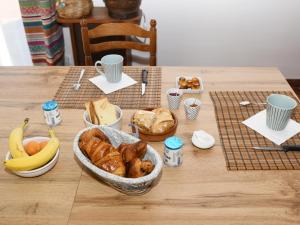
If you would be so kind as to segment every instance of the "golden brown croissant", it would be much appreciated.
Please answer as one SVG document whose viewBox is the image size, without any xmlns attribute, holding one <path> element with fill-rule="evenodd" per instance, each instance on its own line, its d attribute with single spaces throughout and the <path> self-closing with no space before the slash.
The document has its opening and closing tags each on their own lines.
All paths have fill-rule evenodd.
<svg viewBox="0 0 300 225">
<path fill-rule="evenodd" d="M 92 130 L 86 131 L 80 136 L 79 145 L 80 149 L 86 154 L 93 164 L 102 169 L 113 174 L 125 177 L 126 170 L 125 165 L 120 154 L 117 149 L 113 147 L 110 143 L 108 138 L 97 128 L 93 128 Z M 99 131 L 95 131 L 95 129 Z"/>
<path fill-rule="evenodd" d="M 100 141 L 104 141 L 105 142 L 110 143 L 110 141 L 106 135 L 100 130 L 96 128 L 94 128 L 89 130 L 88 130 L 82 133 L 80 137 L 80 142 L 85 142 L 83 143 L 87 142 L 92 138 L 96 138 L 100 140 Z"/>
<path fill-rule="evenodd" d="M 144 176 L 150 173 L 151 173 L 154 168 L 154 166 L 150 160 L 146 160 L 142 161 L 141 159 L 137 158 L 135 158 L 129 162 L 127 174 L 128 179 L 129 178 L 136 178 Z"/>
<path fill-rule="evenodd" d="M 154 166 L 150 160 L 140 160 L 145 156 L 147 149 L 147 143 L 140 141 L 136 143 L 131 144 L 127 144 L 123 143 L 117 149 L 112 146 L 109 140 L 105 134 L 100 130 L 94 127 L 93 129 L 83 132 L 79 140 L 79 147 L 84 154 L 89 158 L 94 165 L 110 173 L 124 177 L 127 173 L 127 177 L 134 178 L 140 177 L 149 174 L 153 170 Z"/>
<path fill-rule="evenodd" d="M 147 149 L 147 143 L 143 142 L 144 141 L 139 141 L 139 142 L 132 144 L 127 144 L 123 143 L 118 147 L 118 151 L 121 153 L 123 161 L 126 163 L 127 163 L 133 159 L 135 158 L 139 158 L 142 159 L 146 153 Z"/>
<path fill-rule="evenodd" d="M 99 160 L 94 162 L 95 165 L 100 168 L 106 171 L 116 175 L 124 177 L 126 173 L 126 168 L 123 161 L 121 156 L 119 152 L 114 148 L 114 150 L 109 153 Z"/>
</svg>

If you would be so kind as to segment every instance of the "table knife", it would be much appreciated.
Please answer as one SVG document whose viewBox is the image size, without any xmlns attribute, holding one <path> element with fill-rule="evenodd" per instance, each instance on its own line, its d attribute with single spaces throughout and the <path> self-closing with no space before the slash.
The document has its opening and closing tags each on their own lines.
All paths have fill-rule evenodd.
<svg viewBox="0 0 300 225">
<path fill-rule="evenodd" d="M 144 95 L 146 90 L 146 87 L 148 83 L 148 78 L 147 80 L 148 75 L 148 71 L 145 69 L 143 69 L 142 72 L 142 83 L 141 85 L 142 89 L 142 93 L 140 94 Z"/>
<path fill-rule="evenodd" d="M 291 151 L 300 151 L 300 145 L 282 145 L 282 146 L 266 147 L 253 147 L 253 149 L 258 150 L 276 151 L 282 151 L 286 152 Z"/>
</svg>

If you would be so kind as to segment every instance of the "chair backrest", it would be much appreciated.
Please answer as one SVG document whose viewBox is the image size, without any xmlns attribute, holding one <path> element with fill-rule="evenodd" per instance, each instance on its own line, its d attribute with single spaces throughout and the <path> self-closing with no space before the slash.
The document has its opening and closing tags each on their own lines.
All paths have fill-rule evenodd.
<svg viewBox="0 0 300 225">
<path fill-rule="evenodd" d="M 109 50 L 121 49 L 145 51 L 150 53 L 149 66 L 156 66 L 156 55 L 157 47 L 156 40 L 157 36 L 156 25 L 156 21 L 151 19 L 150 24 L 150 30 L 146 30 L 142 28 L 138 25 L 131 23 L 109 23 L 100 25 L 92 29 L 88 29 L 88 25 L 84 18 L 81 22 L 81 32 L 82 36 L 83 48 L 85 56 L 85 65 L 93 65 L 92 54 Z M 111 37 L 113 36 L 139 37 L 149 39 L 149 43 L 146 44 L 141 42 L 136 38 L 128 40 L 129 39 L 114 41 L 107 41 L 96 43 L 90 42 L 94 39 L 106 37 Z"/>
</svg>

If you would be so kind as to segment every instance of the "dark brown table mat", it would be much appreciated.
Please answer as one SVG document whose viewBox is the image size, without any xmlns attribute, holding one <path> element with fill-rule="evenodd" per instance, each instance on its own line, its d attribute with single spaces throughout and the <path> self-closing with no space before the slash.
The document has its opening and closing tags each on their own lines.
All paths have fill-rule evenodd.
<svg viewBox="0 0 300 225">
<path fill-rule="evenodd" d="M 107 96 L 111 103 L 119 106 L 123 109 L 134 109 L 153 108 L 160 107 L 161 101 L 161 67 L 147 67 L 148 71 L 148 84 L 146 88 L 146 92 L 144 96 L 141 96 L 141 75 L 142 67 L 124 67 L 123 71 L 132 78 L 137 81 L 137 84 L 128 87 L 114 92 L 110 94 L 106 95 L 92 83 L 88 79 L 97 75 L 94 67 L 71 67 L 69 71 L 66 75 L 58 90 L 55 95 L 54 100 L 58 101 L 60 109 L 61 108 L 84 109 L 84 103 L 89 101 L 98 99 L 102 96 Z M 80 90 L 76 91 L 73 88 L 73 84 L 77 82 L 82 68 L 86 70 L 83 78 L 81 82 L 81 86 Z"/>
<path fill-rule="evenodd" d="M 256 105 L 252 104 L 247 106 L 240 106 L 239 102 L 246 100 L 252 102 L 265 102 L 267 96 L 273 93 L 279 93 L 291 96 L 293 96 L 291 92 L 272 92 L 268 91 L 262 92 L 239 92 L 209 92 L 215 108 L 215 113 L 218 125 L 219 133 L 228 170 L 300 170 L 300 152 L 295 152 L 291 151 L 286 153 L 281 151 L 260 151 L 252 149 L 253 146 L 276 146 L 272 142 L 250 128 L 241 123 L 241 122 L 257 113 L 266 107 L 263 105 Z M 298 134 L 284 143 L 285 144 L 300 145 L 300 135 Z M 293 115 L 293 119 L 299 122 L 300 120 L 300 107 L 299 105 Z"/>
</svg>

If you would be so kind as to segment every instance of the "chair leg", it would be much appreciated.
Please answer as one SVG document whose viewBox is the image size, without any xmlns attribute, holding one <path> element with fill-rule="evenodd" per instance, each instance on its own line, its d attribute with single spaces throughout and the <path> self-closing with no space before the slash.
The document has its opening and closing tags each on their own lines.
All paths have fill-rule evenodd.
<svg viewBox="0 0 300 225">
<path fill-rule="evenodd" d="M 132 66 L 132 50 L 126 50 L 126 65 L 128 66 Z"/>
</svg>

